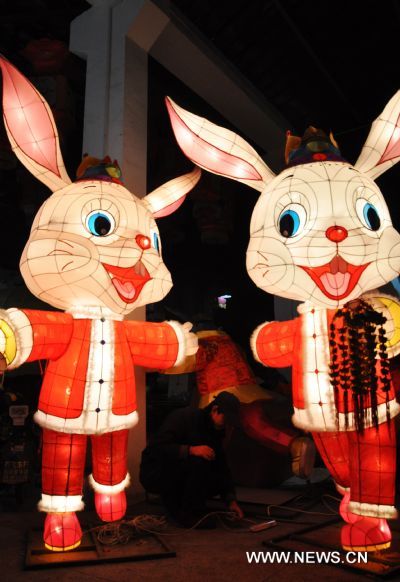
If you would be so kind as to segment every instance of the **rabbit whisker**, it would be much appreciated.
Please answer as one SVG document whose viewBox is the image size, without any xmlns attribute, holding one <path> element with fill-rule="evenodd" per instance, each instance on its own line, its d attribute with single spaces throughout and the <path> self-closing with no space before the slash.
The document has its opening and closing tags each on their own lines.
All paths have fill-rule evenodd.
<svg viewBox="0 0 400 582">
<path fill-rule="evenodd" d="M 66 250 L 57 249 L 55 249 L 50 252 L 47 256 L 68 255 L 72 256 L 72 253 Z"/>
<path fill-rule="evenodd" d="M 270 266 L 266 263 L 258 263 L 252 268 L 255 269 L 267 269 L 262 273 L 262 277 L 266 277 L 265 276 L 269 271 L 271 269 L 267 268 Z"/>
<path fill-rule="evenodd" d="M 65 270 L 68 266 L 74 262 L 75 261 L 70 261 L 64 265 L 63 266 L 61 269 L 61 271 Z"/>
</svg>

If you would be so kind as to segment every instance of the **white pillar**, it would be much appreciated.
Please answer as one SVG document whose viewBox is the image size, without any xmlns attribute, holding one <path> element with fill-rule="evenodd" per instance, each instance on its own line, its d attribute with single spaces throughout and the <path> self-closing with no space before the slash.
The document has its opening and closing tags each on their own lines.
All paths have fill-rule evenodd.
<svg viewBox="0 0 400 582">
<path fill-rule="evenodd" d="M 118 160 L 123 173 L 124 185 L 140 198 L 146 194 L 147 150 L 147 52 L 128 39 L 128 31 L 145 0 L 90 0 L 93 7 L 73 21 L 71 27 L 70 47 L 71 51 L 86 59 L 87 65 L 83 151 L 98 157 L 108 155 Z M 136 369 L 136 383 L 139 423 L 131 432 L 129 443 L 129 470 L 131 474 L 133 487 L 129 490 L 135 497 L 142 491 L 138 478 L 141 451 L 146 447 L 146 416 L 145 375 L 142 369 Z M 132 319 L 141 320 L 145 319 L 145 308 L 139 308 L 130 315 Z"/>
<path fill-rule="evenodd" d="M 268 152 L 268 161 L 278 160 L 284 141 L 284 130 L 289 126 L 229 63 L 200 39 L 195 32 L 174 17 L 172 5 L 148 0 L 89 0 L 93 7 L 81 15 L 71 23 L 70 50 L 87 61 L 83 151 L 98 157 L 108 155 L 117 159 L 122 169 L 125 184 L 137 197 L 145 196 L 146 190 L 147 148 L 147 60 L 149 54 L 219 111 L 241 131 Z M 137 369 L 137 382 L 139 424 L 133 429 L 130 441 L 129 460 L 134 489 L 138 490 L 139 484 L 137 477 L 141 451 L 146 444 L 145 383 L 143 370 Z M 133 312 L 134 319 L 144 319 L 144 308 Z"/>
</svg>

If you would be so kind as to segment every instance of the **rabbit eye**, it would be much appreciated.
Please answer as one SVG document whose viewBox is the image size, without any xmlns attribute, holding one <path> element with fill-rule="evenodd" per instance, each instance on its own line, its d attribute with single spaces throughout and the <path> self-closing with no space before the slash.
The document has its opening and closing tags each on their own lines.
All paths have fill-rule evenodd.
<svg viewBox="0 0 400 582">
<path fill-rule="evenodd" d="M 159 231 L 155 228 L 151 228 L 150 231 L 150 237 L 151 245 L 156 251 L 159 255 L 161 254 L 160 249 L 161 251 L 161 244 L 158 232 Z"/>
<path fill-rule="evenodd" d="M 283 237 L 288 238 L 292 237 L 299 233 L 304 226 L 306 217 L 306 215 L 304 207 L 298 204 L 293 204 L 293 207 L 287 209 L 282 212 L 279 218 L 278 223 L 280 233 Z"/>
<path fill-rule="evenodd" d="M 368 203 L 364 208 L 363 214 L 366 222 L 373 231 L 375 231 L 379 229 L 380 228 L 381 222 L 378 214 L 376 209 L 372 204 Z"/>
<path fill-rule="evenodd" d="M 152 235 L 152 242 L 153 246 L 159 254 L 160 250 L 160 247 L 159 238 L 157 234 L 158 233 L 153 232 Z"/>
<path fill-rule="evenodd" d="M 86 222 L 86 226 L 90 233 L 95 236 L 106 236 L 112 232 L 115 227 L 115 223 L 114 219 L 111 214 L 107 212 L 102 210 L 103 211 L 94 211 L 90 213 L 87 217 Z"/>
<path fill-rule="evenodd" d="M 373 231 L 378 231 L 381 225 L 381 221 L 377 210 L 374 205 L 373 205 L 364 199 L 358 199 L 356 205 L 356 210 L 359 217 L 362 223 L 369 229 Z"/>
</svg>

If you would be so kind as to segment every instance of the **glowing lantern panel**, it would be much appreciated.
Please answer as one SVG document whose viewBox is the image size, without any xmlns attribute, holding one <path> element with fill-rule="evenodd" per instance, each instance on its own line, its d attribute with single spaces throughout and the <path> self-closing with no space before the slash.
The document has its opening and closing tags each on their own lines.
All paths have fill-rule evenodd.
<svg viewBox="0 0 400 582">
<path fill-rule="evenodd" d="M 394 518 L 395 436 L 392 419 L 399 411 L 390 377 L 388 359 L 400 352 L 400 305 L 396 299 L 371 291 L 394 279 L 400 270 L 400 235 L 394 228 L 384 199 L 374 179 L 400 159 L 400 91 L 392 99 L 374 123 L 358 160 L 354 166 L 344 160 L 333 137 L 313 127 L 309 127 L 302 138 L 289 135 L 286 150 L 288 167 L 276 177 L 251 146 L 236 134 L 184 110 L 168 98 L 168 104 L 172 125 L 178 142 L 185 154 L 202 168 L 239 181 L 262 191 L 251 220 L 247 262 L 248 273 L 256 285 L 267 292 L 302 302 L 298 309 L 299 317 L 291 321 L 262 323 L 252 334 L 251 344 L 255 358 L 265 365 L 277 367 L 292 366 L 294 425 L 312 433 L 316 444 L 343 497 L 341 513 L 347 523 L 342 527 L 342 545 L 348 549 L 364 549 L 372 551 L 388 547 L 392 536 L 385 518 Z"/>
<path fill-rule="evenodd" d="M 198 169 L 166 183 L 140 200 L 122 185 L 119 167 L 107 157 L 102 160 L 87 158 L 81 166 L 78 181 L 71 184 L 62 160 L 55 123 L 49 106 L 33 85 L 4 58 L 0 58 L 3 81 L 3 105 L 5 126 L 14 152 L 29 171 L 53 191 L 36 216 L 20 265 L 25 282 L 33 294 L 63 312 L 18 309 L 0 310 L 0 350 L 10 370 L 28 361 L 48 360 L 35 420 L 43 429 L 42 497 L 38 509 L 47 513 L 44 535 L 45 546 L 55 551 L 69 550 L 79 545 L 82 533 L 75 512 L 83 509 L 82 486 L 87 438 L 92 440 L 93 471 L 90 481 L 95 491 L 95 503 L 100 519 L 112 521 L 122 518 L 126 508 L 125 489 L 128 485 L 127 456 L 128 429 L 137 423 L 134 365 L 161 370 L 174 365 L 197 351 L 197 339 L 190 331 L 191 325 L 174 322 L 155 323 L 124 321 L 124 316 L 139 306 L 162 299 L 172 287 L 171 277 L 161 257 L 161 246 L 155 218 L 165 216 L 177 209 L 201 176 Z"/>
</svg>

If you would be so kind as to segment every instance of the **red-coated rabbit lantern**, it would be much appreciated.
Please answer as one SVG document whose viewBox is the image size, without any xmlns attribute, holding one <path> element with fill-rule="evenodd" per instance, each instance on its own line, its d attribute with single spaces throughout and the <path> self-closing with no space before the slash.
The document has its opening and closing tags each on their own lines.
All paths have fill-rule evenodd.
<svg viewBox="0 0 400 582">
<path fill-rule="evenodd" d="M 101 164 L 103 171 L 98 177 L 91 175 L 89 166 L 78 181 L 72 184 L 63 165 L 56 128 L 50 108 L 30 82 L 6 60 L 1 57 L 0 64 L 3 76 L 3 105 L 5 126 L 14 152 L 27 169 L 53 191 L 38 212 L 20 262 L 21 272 L 28 287 L 35 296 L 64 311 L 38 311 L 14 308 L 0 311 L 0 349 L 10 370 L 26 362 L 41 359 L 48 360 L 35 419 L 43 428 L 43 450 L 42 493 L 39 509 L 47 513 L 44 540 L 48 548 L 60 551 L 80 545 L 81 531 L 75 512 L 83 508 L 82 485 L 87 439 L 92 438 L 93 472 L 90 479 L 95 491 L 95 503 L 98 514 L 105 522 L 122 518 L 126 508 L 125 488 L 128 484 L 127 459 L 128 429 L 137 423 L 134 365 L 157 369 L 167 368 L 197 350 L 197 340 L 190 330 L 191 325 L 174 322 L 155 323 L 124 321 L 124 317 L 136 308 L 164 298 L 172 286 L 171 277 L 162 260 L 158 230 L 154 219 L 171 214 L 183 201 L 186 194 L 199 180 L 199 170 L 168 182 L 142 199 L 137 198 L 122 185 L 107 159 Z"/>
<path fill-rule="evenodd" d="M 299 317 L 291 321 L 263 323 L 254 332 L 251 343 L 255 358 L 266 365 L 277 367 L 292 366 L 293 381 L 294 425 L 312 433 L 316 444 L 343 497 L 340 511 L 346 523 L 342 529 L 342 545 L 348 549 L 376 550 L 388 547 L 392 538 L 385 518 L 394 518 L 395 437 L 392 419 L 399 411 L 389 374 L 388 358 L 398 353 L 400 346 L 400 306 L 397 300 L 372 291 L 395 278 L 400 270 L 400 235 L 393 227 L 385 201 L 374 179 L 400 159 L 400 91 L 391 100 L 373 126 L 359 158 L 354 167 L 343 159 L 333 138 L 314 128 L 309 128 L 302 139 L 289 136 L 287 147 L 288 168 L 276 176 L 246 141 L 234 133 L 184 110 L 170 100 L 167 104 L 176 138 L 184 153 L 195 163 L 211 172 L 243 182 L 261 192 L 251 220 L 247 262 L 248 273 L 255 283 L 266 292 L 304 302 L 298 307 Z"/>
</svg>

